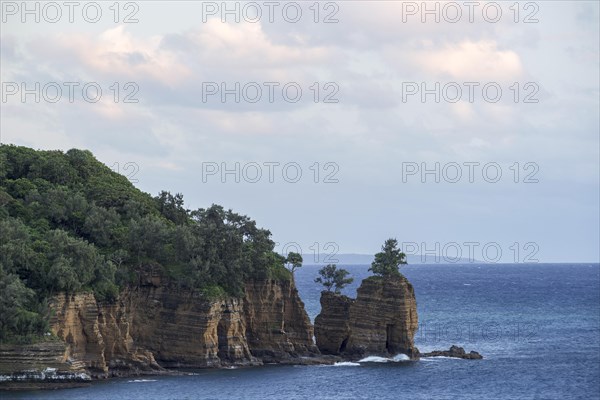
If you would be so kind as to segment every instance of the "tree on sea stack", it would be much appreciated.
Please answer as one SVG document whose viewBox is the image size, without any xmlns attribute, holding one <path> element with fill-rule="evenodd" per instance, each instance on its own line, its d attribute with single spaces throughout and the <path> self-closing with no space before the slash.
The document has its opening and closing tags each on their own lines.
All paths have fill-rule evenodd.
<svg viewBox="0 0 600 400">
<path fill-rule="evenodd" d="M 321 276 L 316 278 L 315 281 L 317 283 L 321 283 L 329 292 L 333 288 L 335 293 L 339 294 L 342 289 L 355 280 L 352 278 L 346 278 L 349 274 L 348 270 L 342 269 L 338 269 L 335 264 L 329 264 L 318 271 Z"/>
<path fill-rule="evenodd" d="M 385 241 L 382 247 L 382 251 L 376 254 L 375 255 L 375 260 L 373 261 L 369 270 L 375 274 L 384 277 L 400 276 L 399 266 L 403 264 L 407 264 L 406 259 L 405 261 L 406 255 L 398 248 L 398 243 L 396 239 L 391 238 Z"/>
<path fill-rule="evenodd" d="M 290 252 L 289 253 L 285 261 L 288 266 L 288 268 L 292 274 L 293 275 L 296 269 L 301 267 L 302 265 L 303 259 L 300 253 Z"/>
</svg>

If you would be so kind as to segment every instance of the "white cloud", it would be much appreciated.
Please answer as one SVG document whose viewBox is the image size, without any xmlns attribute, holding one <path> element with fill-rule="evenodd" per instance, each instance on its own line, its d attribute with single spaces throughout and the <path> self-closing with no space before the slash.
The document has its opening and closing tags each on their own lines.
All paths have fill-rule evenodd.
<svg viewBox="0 0 600 400">
<path fill-rule="evenodd" d="M 414 54 L 416 63 L 425 70 L 437 76 L 442 76 L 446 75 L 454 79 L 465 81 L 507 82 L 520 78 L 523 73 L 523 67 L 519 56 L 515 51 L 499 49 L 498 45 L 495 41 L 487 40 L 473 41 L 467 40 L 456 44 L 448 44 L 441 48 L 427 48 Z"/>
<path fill-rule="evenodd" d="M 155 36 L 144 38 L 136 37 L 126 30 L 124 24 L 105 31 L 96 37 L 90 34 L 73 35 L 69 34 L 58 34 L 35 38 L 30 45 L 35 58 L 45 58 L 48 65 L 57 65 L 65 69 L 73 71 L 86 71 L 87 76 L 99 78 L 109 76 L 132 80 L 145 79 L 151 79 L 168 86 L 178 85 L 192 75 L 193 71 L 187 66 L 179 61 L 171 52 L 163 50 L 160 46 L 161 36 Z"/>
<path fill-rule="evenodd" d="M 186 13 L 186 2 L 162 7 L 160 31 L 149 24 L 142 27 L 121 25 L 95 34 L 87 26 L 69 26 L 69 34 L 50 27 L 32 39 L 11 31 L 2 36 L 2 77 L 29 82 L 53 80 L 101 80 L 106 93 L 99 103 L 20 104 L 17 96 L 2 106 L 2 141 L 44 148 L 87 147 L 110 162 L 139 162 L 141 186 L 153 192 L 177 183 L 196 207 L 215 202 L 242 206 L 250 215 L 265 214 L 262 224 L 280 229 L 278 240 L 298 240 L 312 243 L 314 228 L 346 248 L 378 248 L 381 222 L 393 229 L 430 233 L 430 224 L 422 218 L 434 208 L 455 218 L 451 241 L 472 240 L 462 223 L 472 217 L 458 198 L 481 203 L 486 210 L 503 207 L 502 201 L 464 189 L 429 187 L 415 191 L 399 184 L 401 161 L 539 161 L 545 175 L 562 181 L 549 189 L 545 198 L 560 195 L 573 181 L 568 171 L 576 171 L 577 182 L 588 189 L 572 191 L 582 200 L 573 201 L 573 210 L 589 208 L 597 182 L 598 114 L 598 83 L 597 20 L 587 22 L 583 29 L 563 16 L 569 6 L 546 5 L 542 23 L 525 26 L 507 20 L 497 24 L 444 24 L 400 23 L 400 2 L 362 2 L 340 3 L 339 24 L 224 24 L 215 19 L 203 24 L 187 15 L 183 26 L 170 10 Z M 197 183 L 201 161 L 300 161 L 305 166 L 334 160 L 340 167 L 341 184 L 332 186 L 306 185 L 301 196 L 288 185 L 265 185 L 241 195 L 237 187 L 217 185 L 209 190 Z M 339 84 L 339 104 L 314 103 L 306 86 L 305 101 L 294 105 L 284 102 L 248 104 L 223 103 L 203 104 L 199 95 L 202 82 L 207 81 L 296 81 L 305 83 L 333 81 Z M 506 93 L 497 105 L 484 102 L 479 91 L 473 104 L 463 99 L 455 103 L 433 101 L 402 103 L 400 89 L 403 81 L 443 82 L 498 81 Z M 509 87 L 513 81 L 539 81 L 540 104 L 514 104 Z M 140 88 L 138 104 L 114 103 L 104 83 L 135 81 Z M 518 213 L 489 222 L 521 224 Z M 414 205 L 407 215 L 405 206 L 412 196 Z M 592 243 L 598 233 L 580 237 Z M 347 215 L 354 215 L 359 219 L 349 224 Z M 559 43 L 547 39 L 553 35 L 562 38 Z M 324 212 L 323 203 L 336 206 Z M 564 213 L 565 220 L 578 217 Z M 362 227 L 352 232 L 351 224 Z M 379 218 L 385 209 L 386 221 Z M 377 207 L 369 206 L 376 197 Z M 323 227 L 323 214 L 329 222 Z"/>
</svg>

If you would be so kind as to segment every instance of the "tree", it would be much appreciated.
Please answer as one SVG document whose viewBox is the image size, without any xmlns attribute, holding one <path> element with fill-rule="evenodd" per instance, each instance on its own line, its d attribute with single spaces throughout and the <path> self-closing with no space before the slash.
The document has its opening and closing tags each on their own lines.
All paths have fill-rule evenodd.
<svg viewBox="0 0 600 400">
<path fill-rule="evenodd" d="M 289 264 L 288 268 L 292 274 L 294 273 L 296 269 L 301 267 L 302 265 L 303 260 L 302 256 L 298 253 L 293 252 L 289 252 L 289 253 L 286 259 L 286 264 Z"/>
<path fill-rule="evenodd" d="M 158 196 L 154 198 L 157 206 L 161 214 L 166 218 L 178 225 L 189 223 L 189 211 L 184 206 L 183 194 L 177 193 L 174 197 L 169 191 L 161 191 Z"/>
<path fill-rule="evenodd" d="M 340 293 L 341 289 L 342 289 L 355 280 L 352 278 L 346 278 L 349 274 L 348 270 L 342 269 L 338 269 L 335 264 L 328 264 L 328 265 L 320 269 L 318 273 L 322 276 L 316 278 L 315 281 L 317 283 L 321 283 L 329 292 L 333 288 L 335 293 Z"/>
<path fill-rule="evenodd" d="M 91 242 L 101 247 L 109 247 L 113 242 L 113 238 L 118 231 L 120 221 L 119 217 L 114 208 L 108 210 L 104 208 L 95 206 L 93 203 L 89 208 L 84 218 L 83 226 L 81 228 L 81 234 L 87 238 Z"/>
<path fill-rule="evenodd" d="M 314 279 L 315 283 L 320 283 L 328 290 L 326 291 L 330 291 L 334 285 L 334 281 L 336 269 L 336 266 L 332 264 L 328 264 L 328 265 L 322 268 L 318 272 L 320 276 Z"/>
<path fill-rule="evenodd" d="M 35 300 L 36 298 L 34 290 L 26 287 L 16 274 L 7 274 L 0 264 L 0 311 L 0 342 L 12 336 L 17 335 L 42 334 L 47 328 L 47 323 L 44 315 L 39 313 L 42 307 L 36 307 Z"/>
<path fill-rule="evenodd" d="M 259 227 L 252 219 L 217 205 L 191 212 L 185 208 L 183 195 L 161 192 L 155 197 L 136 189 L 126 177 L 114 172 L 95 158 L 89 151 L 72 149 L 65 153 L 58 151 L 37 151 L 23 147 L 0 144 L 0 342 L 5 337 L 20 339 L 29 334 L 42 338 L 48 316 L 47 300 L 59 292 L 75 293 L 92 290 L 98 300 L 112 302 L 118 298 L 119 290 L 138 282 L 136 275 L 147 270 L 155 271 L 182 287 L 209 293 L 226 293 L 231 296 L 243 297 L 245 283 L 251 280 L 273 279 L 287 281 L 294 279 L 291 272 L 303 265 L 300 254 L 290 254 L 288 258 L 276 253 L 270 231 Z"/>
<path fill-rule="evenodd" d="M 375 259 L 368 270 L 379 276 L 387 277 L 400 275 L 399 266 L 406 263 L 405 259 L 407 255 L 397 248 L 398 244 L 396 239 L 391 238 L 385 241 L 381 251 L 375 255 Z"/>
<path fill-rule="evenodd" d="M 69 259 L 63 256 L 59 256 L 52 264 L 48 274 L 50 287 L 53 292 L 65 291 L 71 293 L 75 293 L 82 286 Z"/>
<path fill-rule="evenodd" d="M 50 277 L 55 276 L 60 278 L 57 286 L 60 290 L 75 291 L 82 287 L 87 286 L 93 279 L 100 260 L 97 248 L 93 245 L 77 237 L 73 237 L 63 230 L 56 229 L 49 232 L 46 237 L 49 247 L 45 254 L 51 264 Z"/>
</svg>

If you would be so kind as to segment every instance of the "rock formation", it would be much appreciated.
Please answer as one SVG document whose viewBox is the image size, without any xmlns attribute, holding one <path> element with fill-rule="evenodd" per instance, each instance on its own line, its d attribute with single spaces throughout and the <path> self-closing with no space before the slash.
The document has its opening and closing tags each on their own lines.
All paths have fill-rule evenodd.
<svg viewBox="0 0 600 400">
<path fill-rule="evenodd" d="M 32 346 L 29 352 L 26 346 L 0 345 L 0 381 L 14 380 L 15 365 L 19 365 L 18 370 L 39 373 L 50 367 L 59 374 L 70 373 L 85 373 L 94 378 L 163 372 L 167 368 L 195 368 L 237 365 L 259 365 L 263 363 L 302 363 L 302 357 L 320 355 L 313 341 L 313 328 L 293 282 L 270 280 L 247 282 L 243 298 L 226 298 L 210 300 L 193 291 L 171 287 L 159 278 L 154 277 L 133 288 L 124 290 L 117 301 L 109 304 L 98 302 L 90 292 L 70 295 L 61 294 L 54 299 L 52 306 L 54 314 L 51 320 L 51 330 L 61 340 Z"/>
<path fill-rule="evenodd" d="M 329 291 L 323 291 L 320 298 L 321 308 L 321 312 L 315 319 L 315 337 L 317 346 L 323 354 L 337 355 L 345 353 L 350 335 L 350 308 L 354 304 L 355 300 L 343 295 L 334 293 Z"/>
<path fill-rule="evenodd" d="M 112 304 L 99 304 L 92 293 L 82 293 L 74 295 L 58 295 L 54 300 L 51 306 L 54 312 L 50 322 L 52 332 L 66 343 L 65 356 L 72 364 L 79 365 L 96 377 L 108 376 L 110 367 L 110 375 L 121 375 L 120 370 L 140 372 L 161 369 L 154 359 L 151 353 L 140 348 L 135 344 L 131 334 L 132 311 L 125 301 L 120 300 Z"/>
<path fill-rule="evenodd" d="M 323 291 L 321 298 L 322 311 L 315 321 L 315 331 L 317 346 L 324 353 L 357 359 L 367 355 L 391 356 L 401 353 L 413 358 L 418 358 L 419 354 L 413 341 L 418 325 L 416 302 L 413 287 L 405 277 L 400 276 L 392 278 L 370 277 L 363 281 L 357 292 L 357 298 L 353 300 L 345 296 Z"/>
<path fill-rule="evenodd" d="M 5 344 L 0 346 L 0 389 L 38 389 L 50 384 L 54 387 L 67 386 L 65 387 L 78 386 L 88 382 L 92 379 L 86 372 L 82 365 L 70 362 L 66 354 L 66 343 L 56 340 L 41 343 L 25 345 L 11 345 Z M 44 385 L 40 385 L 43 381 Z"/>
<path fill-rule="evenodd" d="M 306 312 L 304 306 L 293 281 L 284 281 L 280 282 L 272 281 L 255 282 L 246 283 L 245 292 L 244 313 L 247 329 L 247 341 L 253 355 L 259 358 L 264 362 L 274 362 L 302 356 L 308 356 L 320 354 L 313 341 L 314 329 Z"/>
<path fill-rule="evenodd" d="M 478 352 L 472 351 L 468 353 L 464 350 L 464 348 L 453 345 L 449 350 L 444 351 L 436 350 L 431 352 L 425 353 L 421 353 L 419 357 L 447 357 L 467 359 L 481 359 L 483 358 Z"/>
</svg>

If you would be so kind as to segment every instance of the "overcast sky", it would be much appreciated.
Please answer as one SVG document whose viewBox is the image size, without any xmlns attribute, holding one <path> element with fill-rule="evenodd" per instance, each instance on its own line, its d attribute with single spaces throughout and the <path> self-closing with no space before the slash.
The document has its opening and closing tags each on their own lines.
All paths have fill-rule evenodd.
<svg viewBox="0 0 600 400">
<path fill-rule="evenodd" d="M 488 2 L 477 2 L 471 9 L 463 2 L 429 2 L 427 15 L 420 2 L 369 1 L 244 3 L 227 2 L 227 7 L 240 15 L 223 13 L 222 2 L 146 2 L 77 4 L 72 10 L 60 2 L 50 6 L 28 2 L 30 13 L 23 11 L 21 2 L 2 2 L 1 68 L 2 90 L 1 141 L 41 149 L 88 148 L 103 162 L 131 178 L 140 189 L 155 195 L 161 190 L 183 193 L 189 209 L 217 203 L 247 215 L 272 232 L 280 250 L 286 243 L 297 242 L 304 253 L 368 253 L 376 252 L 387 237 L 395 237 L 412 253 L 439 251 L 449 261 L 456 255 L 503 262 L 599 262 L 599 9 L 597 1 Z"/>
</svg>

